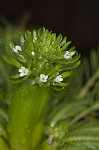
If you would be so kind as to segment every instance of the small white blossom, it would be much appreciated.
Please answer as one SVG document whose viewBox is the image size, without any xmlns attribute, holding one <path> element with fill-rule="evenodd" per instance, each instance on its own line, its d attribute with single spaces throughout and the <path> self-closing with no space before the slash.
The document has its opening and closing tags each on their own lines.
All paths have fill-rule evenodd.
<svg viewBox="0 0 99 150">
<path fill-rule="evenodd" d="M 57 76 L 53 81 L 54 82 L 62 83 L 60 82 L 63 81 L 63 79 L 61 75 Z"/>
<path fill-rule="evenodd" d="M 33 51 L 31 53 L 33 57 L 35 54 L 35 52 Z"/>
<path fill-rule="evenodd" d="M 37 38 L 35 36 L 33 39 L 33 42 L 35 42 Z"/>
<path fill-rule="evenodd" d="M 66 51 L 64 55 L 64 58 L 67 59 L 71 57 L 76 53 L 74 52 L 72 52 Z"/>
<path fill-rule="evenodd" d="M 22 67 L 18 70 L 20 73 L 20 77 L 22 77 L 28 74 L 29 72 L 29 70 L 27 68 L 23 67 Z"/>
<path fill-rule="evenodd" d="M 19 45 L 15 45 L 17 46 L 13 47 L 13 51 L 16 53 L 18 53 L 18 51 L 22 51 L 21 47 Z"/>
<path fill-rule="evenodd" d="M 48 76 L 44 74 L 40 74 L 40 81 L 43 82 L 47 82 L 48 78 Z"/>
<path fill-rule="evenodd" d="M 69 51 L 66 51 L 64 55 L 65 60 L 66 59 L 70 58 L 71 55 L 70 55 Z"/>
</svg>

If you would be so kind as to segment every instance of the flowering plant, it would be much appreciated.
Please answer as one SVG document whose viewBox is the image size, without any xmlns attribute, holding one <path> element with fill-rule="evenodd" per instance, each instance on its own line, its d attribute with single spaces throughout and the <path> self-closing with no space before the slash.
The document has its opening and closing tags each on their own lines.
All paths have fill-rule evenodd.
<svg viewBox="0 0 99 150">
<path fill-rule="evenodd" d="M 10 25 L 5 28 L 0 27 L 0 53 L 3 57 L 5 61 L 4 62 L 0 56 L 0 150 L 68 150 L 77 150 L 81 149 L 86 150 L 99 150 L 99 82 L 99 47 L 97 50 L 93 49 L 88 59 L 83 56 L 81 65 L 78 67 L 76 66 L 80 63 L 79 56 L 73 47 L 70 47 L 70 42 L 66 41 L 66 38 L 62 38 L 62 35 L 57 36 L 48 30 L 42 29 L 24 33 L 22 27 L 20 37 L 19 39 L 16 34 L 20 31 L 20 27 L 15 28 Z M 7 43 L 8 39 L 12 39 L 13 43 L 10 40 L 6 48 L 7 52 L 5 50 L 5 46 Z M 34 39 L 34 33 L 37 36 Z M 51 55 L 52 51 L 55 56 Z M 5 62 L 7 62 L 13 65 L 10 65 Z M 47 60 L 47 65 L 46 63 L 44 60 Z M 69 85 L 65 88 L 63 88 L 67 85 L 65 84 Z M 50 42 L 54 40 L 54 43 Z M 56 92 L 60 90 L 62 92 Z M 73 68 L 77 67 L 77 69 Z M 72 76 L 69 78 L 67 77 Z"/>
<path fill-rule="evenodd" d="M 44 128 L 45 118 L 45 114 L 48 103 L 49 95 L 49 89 L 53 89 L 56 91 L 61 91 L 64 87 L 68 85 L 68 77 L 70 77 L 74 68 L 76 68 L 80 63 L 80 55 L 76 52 L 75 47 L 70 47 L 70 41 L 66 41 L 66 37 L 64 38 L 60 35 L 56 36 L 56 34 L 49 31 L 44 28 L 39 30 L 31 32 L 27 31 L 24 35 L 20 33 L 20 42 L 17 44 L 15 44 L 10 40 L 6 48 L 7 52 L 7 55 L 3 55 L 3 59 L 8 63 L 16 67 L 17 68 L 16 72 L 12 77 L 11 82 L 16 85 L 16 89 L 10 97 L 9 110 L 9 118 L 7 126 L 7 130 L 9 139 L 10 150 L 35 150 L 41 142 Z M 64 138 L 65 134 L 64 130 L 66 128 L 64 124 L 59 128 L 55 128 L 54 136 L 52 135 L 49 137 L 48 142 L 50 144 L 53 138 L 55 137 L 57 140 L 57 136 L 61 141 L 60 137 Z M 53 133 L 53 128 L 49 132 Z M 51 128 L 54 127 L 53 122 Z M 61 131 L 61 136 L 59 135 Z M 64 142 L 60 143 L 61 144 Z"/>
<path fill-rule="evenodd" d="M 19 45 L 15 45 L 10 41 L 8 47 L 7 45 L 7 49 L 9 57 L 3 56 L 3 59 L 9 63 L 16 66 L 19 69 L 17 70 L 18 74 L 14 75 L 12 78 L 17 80 L 13 82 L 22 82 L 25 80 L 29 80 L 33 86 L 33 84 L 38 84 L 41 86 L 50 87 L 56 90 L 60 90 L 69 84 L 64 79 L 70 76 L 72 72 L 73 69 L 78 66 L 80 62 L 79 59 L 80 55 L 78 55 L 74 47 L 69 48 L 69 46 L 71 42 L 70 41 L 66 42 L 66 37 L 62 39 L 62 35 L 59 35 L 57 38 L 55 33 L 50 32 L 44 28 L 41 31 L 41 29 L 37 31 L 35 30 L 34 29 L 32 33 L 28 31 L 24 34 L 26 35 L 20 35 L 20 43 Z"/>
</svg>

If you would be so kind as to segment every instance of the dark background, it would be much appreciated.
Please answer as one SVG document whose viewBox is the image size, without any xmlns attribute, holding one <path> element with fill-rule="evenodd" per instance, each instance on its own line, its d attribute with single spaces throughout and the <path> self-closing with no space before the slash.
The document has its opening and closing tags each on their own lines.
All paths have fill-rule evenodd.
<svg viewBox="0 0 99 150">
<path fill-rule="evenodd" d="M 44 27 L 49 29 L 58 34 L 60 33 L 64 36 L 67 36 L 69 41 L 70 39 L 72 42 L 80 52 L 87 55 L 91 49 L 91 48 L 95 48 L 98 46 L 99 40 L 99 0 L 0 0 L 0 18 L 4 17 L 12 23 L 12 24 L 17 25 L 24 24 L 28 30 L 29 29 L 36 28 L 44 26 Z M 0 20 L 2 26 L 2 19 L 0 19 Z"/>
</svg>

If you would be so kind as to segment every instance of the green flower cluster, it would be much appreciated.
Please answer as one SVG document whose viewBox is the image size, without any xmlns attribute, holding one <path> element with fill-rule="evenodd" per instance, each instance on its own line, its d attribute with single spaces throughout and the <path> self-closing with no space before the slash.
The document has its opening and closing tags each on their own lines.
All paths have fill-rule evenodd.
<svg viewBox="0 0 99 150">
<path fill-rule="evenodd" d="M 67 137 L 68 132 L 67 131 L 67 124 L 66 123 L 62 123 L 54 127 L 49 127 L 48 133 L 48 137 L 47 142 L 49 146 L 62 146 L 63 145 L 65 141 L 64 142 L 66 135 Z"/>
<path fill-rule="evenodd" d="M 72 70 L 80 64 L 79 57 L 80 59 L 80 55 L 78 55 L 74 47 L 69 48 L 69 46 L 71 42 L 70 41 L 66 41 L 66 37 L 64 38 L 60 35 L 56 36 L 56 34 L 51 32 L 50 32 L 44 28 L 36 31 L 34 29 L 32 33 L 28 31 L 23 35 L 20 34 L 20 44 L 16 45 L 14 45 L 12 41 L 9 41 L 9 43 L 7 47 L 8 57 L 3 55 L 3 59 L 7 62 L 17 67 L 18 68 L 17 72 L 19 73 L 13 76 L 13 78 L 16 83 L 22 82 L 25 80 L 29 80 L 29 81 L 32 85 L 34 84 L 38 84 L 42 86 L 50 87 L 56 90 L 60 90 L 64 88 L 64 87 L 68 85 L 69 84 L 65 82 L 64 78 L 66 78 L 70 76 L 72 72 Z"/>
</svg>

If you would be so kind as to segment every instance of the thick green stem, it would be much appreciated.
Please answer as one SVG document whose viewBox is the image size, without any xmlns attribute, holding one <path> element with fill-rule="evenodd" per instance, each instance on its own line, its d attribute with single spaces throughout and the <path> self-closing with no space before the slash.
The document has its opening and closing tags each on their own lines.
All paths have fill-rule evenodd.
<svg viewBox="0 0 99 150">
<path fill-rule="evenodd" d="M 43 125 L 44 121 L 44 117 L 46 106 L 48 99 L 48 88 L 37 86 L 39 85 L 28 86 L 26 85 L 19 88 L 14 97 L 12 103 L 10 107 L 9 118 L 8 129 L 10 141 L 10 143 L 12 150 L 34 150 L 35 148 L 39 143 L 42 136 Z"/>
</svg>

